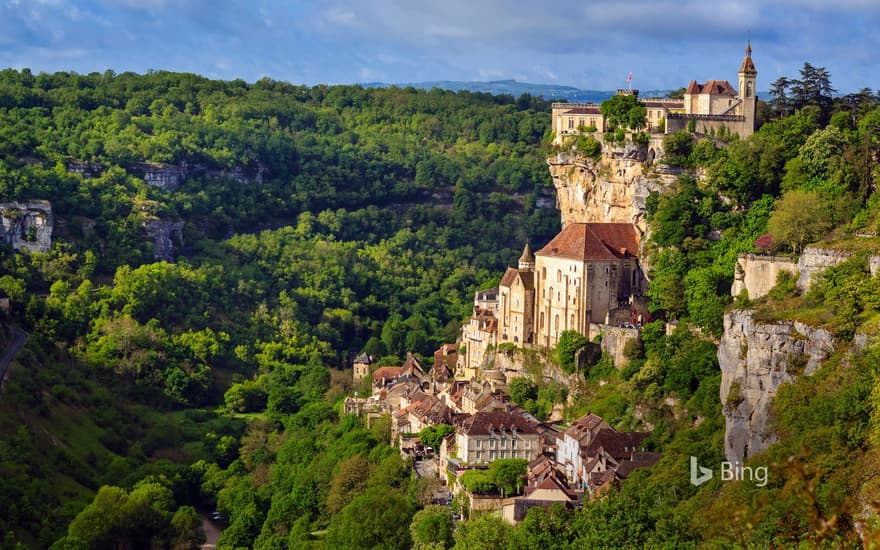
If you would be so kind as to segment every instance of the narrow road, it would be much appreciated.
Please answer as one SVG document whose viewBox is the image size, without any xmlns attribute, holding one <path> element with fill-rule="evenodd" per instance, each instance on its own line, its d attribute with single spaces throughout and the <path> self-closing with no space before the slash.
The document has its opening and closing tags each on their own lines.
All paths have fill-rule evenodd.
<svg viewBox="0 0 880 550">
<path fill-rule="evenodd" d="M 10 330 L 13 336 L 13 340 L 0 355 L 0 384 L 2 384 L 5 379 L 9 365 L 13 359 L 27 341 L 28 335 L 18 327 L 10 326 Z"/>
</svg>

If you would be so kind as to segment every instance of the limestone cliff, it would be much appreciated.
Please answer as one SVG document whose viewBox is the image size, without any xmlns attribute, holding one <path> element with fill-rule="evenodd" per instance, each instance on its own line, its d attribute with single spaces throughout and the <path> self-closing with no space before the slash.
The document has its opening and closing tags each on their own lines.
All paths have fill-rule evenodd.
<svg viewBox="0 0 880 550">
<path fill-rule="evenodd" d="M 793 321 L 763 324 L 754 320 L 750 310 L 735 310 L 726 314 L 724 320 L 724 333 L 720 341 L 717 354 L 722 374 L 720 396 L 726 422 L 725 453 L 728 461 L 740 461 L 764 450 L 777 439 L 769 421 L 771 404 L 779 387 L 802 374 L 811 375 L 834 349 L 835 341 L 830 332 Z"/>
<path fill-rule="evenodd" d="M 49 252 L 52 244 L 51 240 L 54 224 L 51 202 L 43 200 L 31 200 L 15 202 L 0 203 L 0 239 L 15 250 L 22 250 L 42 252 Z"/>
<path fill-rule="evenodd" d="M 607 151 L 599 161 L 577 157 L 568 153 L 560 153 L 547 160 L 557 194 L 557 206 L 561 212 L 562 224 L 585 222 L 633 222 L 642 237 L 647 233 L 645 200 L 652 191 L 660 191 L 673 180 L 674 176 L 646 172 L 646 164 L 637 149 L 630 147 L 625 149 Z"/>
<path fill-rule="evenodd" d="M 154 258 L 158 260 L 173 261 L 176 255 L 175 252 L 178 246 L 183 246 L 183 233 L 184 221 L 173 221 L 157 219 L 151 219 L 144 222 L 143 226 L 148 236 L 152 239 L 154 246 Z"/>
</svg>

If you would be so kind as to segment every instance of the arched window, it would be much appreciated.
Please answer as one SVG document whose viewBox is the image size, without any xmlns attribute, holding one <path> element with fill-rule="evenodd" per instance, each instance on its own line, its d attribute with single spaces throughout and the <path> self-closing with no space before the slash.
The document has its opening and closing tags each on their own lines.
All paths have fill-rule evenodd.
<svg viewBox="0 0 880 550">
<path fill-rule="evenodd" d="M 554 319 L 554 329 L 557 337 L 558 337 L 559 331 L 559 321 L 560 323 L 559 315 L 557 314 Z"/>
<path fill-rule="evenodd" d="M 746 97 L 752 97 L 753 90 L 752 89 L 752 81 L 751 83 L 750 81 L 746 83 Z"/>
<path fill-rule="evenodd" d="M 561 270 L 558 269 L 557 272 L 557 282 L 561 282 L 562 278 L 562 275 Z"/>
<path fill-rule="evenodd" d="M 544 312 L 541 312 L 540 315 L 540 328 L 543 329 L 544 327 Z"/>
<path fill-rule="evenodd" d="M 571 314 L 570 319 L 570 324 L 569 328 L 572 329 L 574 328 L 575 324 L 575 318 L 574 314 Z"/>
</svg>

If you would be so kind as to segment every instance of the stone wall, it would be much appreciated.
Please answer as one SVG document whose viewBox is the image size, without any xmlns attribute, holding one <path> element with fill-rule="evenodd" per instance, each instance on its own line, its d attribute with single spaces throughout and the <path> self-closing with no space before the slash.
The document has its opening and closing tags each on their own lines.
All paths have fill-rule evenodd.
<svg viewBox="0 0 880 550">
<path fill-rule="evenodd" d="M 15 250 L 25 250 L 33 252 L 49 252 L 52 244 L 51 240 L 54 224 L 51 202 L 43 200 L 30 200 L 4 203 L 0 203 L 0 239 Z"/>
<path fill-rule="evenodd" d="M 734 282 L 730 293 L 735 297 L 740 295 L 742 291 L 746 290 L 750 299 L 756 299 L 765 296 L 776 284 L 778 274 L 783 271 L 799 277 L 800 272 L 796 261 L 790 257 L 778 256 L 767 256 L 751 254 L 740 254 L 737 259 Z"/>
<path fill-rule="evenodd" d="M 778 439 L 769 422 L 771 405 L 778 388 L 801 374 L 811 375 L 834 350 L 835 340 L 829 331 L 792 321 L 763 324 L 755 321 L 749 310 L 735 310 L 726 314 L 724 320 L 724 333 L 720 341 L 717 354 L 722 374 L 720 396 L 726 422 L 725 439 L 725 454 L 728 461 L 741 461 L 765 449 Z"/>
<path fill-rule="evenodd" d="M 613 357 L 615 367 L 621 369 L 627 364 L 628 360 L 625 354 L 625 347 L 628 342 L 640 340 L 640 331 L 636 328 L 628 328 L 606 325 L 591 324 L 589 337 L 591 340 L 597 335 L 601 334 L 602 336 L 600 345 L 602 352 L 607 354 Z"/>
<path fill-rule="evenodd" d="M 775 286 L 778 273 L 784 271 L 788 272 L 797 277 L 797 286 L 801 292 L 807 291 L 817 275 L 829 267 L 836 266 L 853 256 L 850 252 L 816 247 L 809 247 L 804 250 L 796 262 L 793 258 L 774 256 L 764 256 L 752 254 L 740 254 L 737 259 L 734 282 L 730 293 L 737 297 L 745 288 L 750 299 L 762 298 Z M 880 271 L 880 256 L 869 257 L 869 268 L 872 275 L 876 276 Z"/>
</svg>

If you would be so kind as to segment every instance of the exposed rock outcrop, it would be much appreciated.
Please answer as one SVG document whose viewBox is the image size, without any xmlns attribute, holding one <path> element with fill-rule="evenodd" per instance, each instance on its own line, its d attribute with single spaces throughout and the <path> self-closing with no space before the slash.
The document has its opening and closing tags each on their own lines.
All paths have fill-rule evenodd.
<svg viewBox="0 0 880 550">
<path fill-rule="evenodd" d="M 567 153 L 560 153 L 547 160 L 557 194 L 557 205 L 561 213 L 563 226 L 569 223 L 588 222 L 632 222 L 642 236 L 646 234 L 647 226 L 645 201 L 652 191 L 659 191 L 673 180 L 673 176 L 648 175 L 644 174 L 645 164 L 640 155 L 623 149 L 618 155 L 612 150 L 599 161 L 577 157 Z"/>
<path fill-rule="evenodd" d="M 22 250 L 42 252 L 48 252 L 51 248 L 52 243 L 51 239 L 54 225 L 54 219 L 50 202 L 43 200 L 32 200 L 28 201 L 0 203 L 0 232 L 2 232 L 2 241 L 16 250 Z"/>
<path fill-rule="evenodd" d="M 834 349 L 835 341 L 831 333 L 824 329 L 814 328 L 796 321 L 791 321 L 763 324 L 755 321 L 749 310 L 735 310 L 726 314 L 724 320 L 724 333 L 720 341 L 717 354 L 722 373 L 720 396 L 726 421 L 725 442 L 725 454 L 728 461 L 740 461 L 764 450 L 777 439 L 769 422 L 771 404 L 779 387 L 802 374 L 811 375 Z"/>
<path fill-rule="evenodd" d="M 155 219 L 146 220 L 143 225 L 148 236 L 152 239 L 154 246 L 154 257 L 158 260 L 172 261 L 175 259 L 177 247 L 183 247 L 183 232 L 184 222 Z"/>
</svg>

